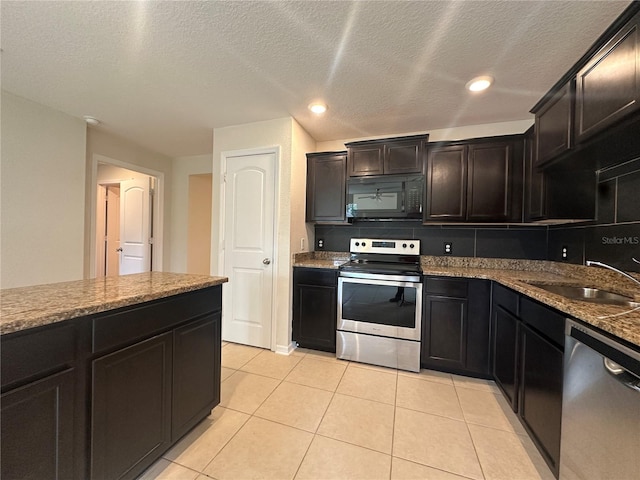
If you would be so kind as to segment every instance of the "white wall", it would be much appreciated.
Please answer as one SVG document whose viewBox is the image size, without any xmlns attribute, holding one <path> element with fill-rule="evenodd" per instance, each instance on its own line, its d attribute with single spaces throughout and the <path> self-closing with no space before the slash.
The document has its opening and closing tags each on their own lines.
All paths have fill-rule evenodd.
<svg viewBox="0 0 640 480">
<path fill-rule="evenodd" d="M 82 279 L 85 223 L 85 176 L 86 128 L 84 121 L 3 91 L 1 119 L 2 129 L 1 226 L 0 253 L 1 265 L 0 286 L 6 288 Z"/>
<path fill-rule="evenodd" d="M 290 344 L 291 307 L 289 300 L 291 269 L 290 231 L 291 219 L 291 179 L 292 117 L 250 124 L 214 129 L 213 168 L 213 184 L 215 192 L 220 184 L 221 158 L 223 152 L 280 146 L 280 153 L 277 182 L 279 194 L 275 216 L 277 220 L 276 231 L 277 249 L 276 253 L 278 261 L 277 270 L 274 274 L 276 325 L 276 351 L 287 351 Z M 215 275 L 221 274 L 218 259 L 219 254 L 220 208 L 220 194 L 214 194 L 212 201 L 212 233 L 211 272 Z"/>
<path fill-rule="evenodd" d="M 170 271 L 180 273 L 187 273 L 188 225 L 189 203 L 189 176 L 196 174 L 212 173 L 212 155 L 199 155 L 197 156 L 179 157 L 172 159 L 172 182 L 171 233 Z M 215 199 L 218 191 L 215 187 L 212 193 Z"/>
<path fill-rule="evenodd" d="M 292 156 L 291 181 L 291 254 L 313 250 L 315 244 L 313 223 L 305 224 L 306 202 L 306 153 L 314 152 L 316 147 L 316 142 L 294 119 L 292 122 Z M 301 239 L 304 239 L 304 247 L 301 246 Z"/>
<path fill-rule="evenodd" d="M 150 178 L 148 175 L 114 165 L 106 164 L 98 164 L 97 175 L 97 182 L 102 183 L 112 181 L 118 182 L 125 180 Z"/>
<path fill-rule="evenodd" d="M 409 133 L 396 136 L 418 135 L 419 134 L 429 133 L 429 141 L 449 141 L 485 137 L 515 134 L 522 134 L 534 123 L 533 118 L 526 120 L 456 127 Z M 319 152 L 334 151 L 342 151 L 346 149 L 345 143 L 369 139 L 393 137 L 395 135 L 383 135 L 363 138 L 353 138 L 321 142 L 317 142 L 315 151 Z"/>
</svg>

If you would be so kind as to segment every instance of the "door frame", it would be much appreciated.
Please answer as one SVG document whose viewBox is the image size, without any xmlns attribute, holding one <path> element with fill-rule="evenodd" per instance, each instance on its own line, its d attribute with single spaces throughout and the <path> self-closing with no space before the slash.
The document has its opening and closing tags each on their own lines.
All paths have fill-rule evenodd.
<svg viewBox="0 0 640 480">
<path fill-rule="evenodd" d="M 225 268 L 225 244 L 226 234 L 225 230 L 226 210 L 225 200 L 226 196 L 226 183 L 225 178 L 227 170 L 227 160 L 234 157 L 271 154 L 275 155 L 274 172 L 274 222 L 273 226 L 272 285 L 271 328 L 270 351 L 276 351 L 277 303 L 279 290 L 278 286 L 277 275 L 279 263 L 278 224 L 280 209 L 280 188 L 279 183 L 280 161 L 280 146 L 274 146 L 249 149 L 221 151 L 219 207 L 218 258 L 218 275 L 224 276 Z M 222 314 L 224 322 L 224 310 Z"/>
<path fill-rule="evenodd" d="M 163 258 L 164 244 L 163 240 L 164 224 L 164 193 L 165 173 L 97 154 L 93 154 L 91 159 L 90 226 L 89 278 L 96 278 L 96 220 L 97 198 L 97 172 L 99 163 L 112 165 L 130 170 L 156 178 L 155 193 L 152 206 L 154 230 L 153 255 L 151 267 L 153 271 L 162 271 L 163 265 Z"/>
</svg>

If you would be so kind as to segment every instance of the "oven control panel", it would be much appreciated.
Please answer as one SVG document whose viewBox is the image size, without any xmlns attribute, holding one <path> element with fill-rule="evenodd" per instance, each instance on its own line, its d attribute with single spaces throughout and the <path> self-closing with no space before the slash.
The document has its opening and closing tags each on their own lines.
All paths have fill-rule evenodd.
<svg viewBox="0 0 640 480">
<path fill-rule="evenodd" d="M 350 253 L 370 253 L 403 254 L 420 255 L 420 240 L 412 239 L 403 240 L 401 239 L 382 239 L 360 238 L 352 238 L 350 241 Z"/>
</svg>

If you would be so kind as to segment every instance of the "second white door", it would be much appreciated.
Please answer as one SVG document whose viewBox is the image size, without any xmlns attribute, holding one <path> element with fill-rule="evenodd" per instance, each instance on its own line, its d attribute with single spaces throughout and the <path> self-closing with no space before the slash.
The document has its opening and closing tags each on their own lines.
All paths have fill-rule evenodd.
<svg viewBox="0 0 640 480">
<path fill-rule="evenodd" d="M 151 261 L 150 227 L 151 223 L 150 212 L 150 181 L 148 177 L 123 181 L 120 185 L 120 266 L 119 271 L 120 275 L 150 271 Z"/>
<path fill-rule="evenodd" d="M 276 153 L 265 153 L 252 155 L 226 156 L 223 164 L 226 168 L 224 204 L 224 275 L 230 279 L 223 290 L 223 340 L 266 348 L 271 347 L 273 282 L 273 275 L 275 184 Z"/>
</svg>

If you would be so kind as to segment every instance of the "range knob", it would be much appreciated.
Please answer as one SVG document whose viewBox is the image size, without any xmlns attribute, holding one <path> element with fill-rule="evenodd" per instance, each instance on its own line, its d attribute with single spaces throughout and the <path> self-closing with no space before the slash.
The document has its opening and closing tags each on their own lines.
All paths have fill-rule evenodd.
<svg viewBox="0 0 640 480">
<path fill-rule="evenodd" d="M 359 242 L 355 242 L 355 246 L 357 247 L 361 245 L 360 244 Z"/>
<path fill-rule="evenodd" d="M 405 243 L 403 243 L 402 246 L 402 248 L 407 248 L 407 244 Z"/>
<path fill-rule="evenodd" d="M 410 244 L 410 248 L 412 249 L 416 246 L 413 244 L 414 243 Z"/>
<path fill-rule="evenodd" d="M 362 246 L 365 247 L 366 246 L 366 242 L 362 242 Z"/>
</svg>

